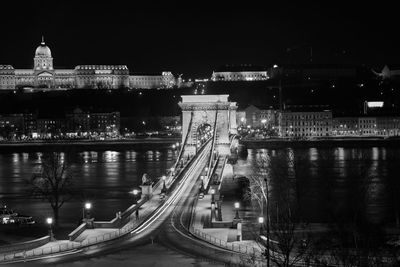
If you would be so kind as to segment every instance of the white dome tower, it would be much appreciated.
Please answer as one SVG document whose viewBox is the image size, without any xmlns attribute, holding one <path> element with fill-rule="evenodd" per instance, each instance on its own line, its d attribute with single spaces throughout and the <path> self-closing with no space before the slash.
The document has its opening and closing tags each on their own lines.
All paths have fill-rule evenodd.
<svg viewBox="0 0 400 267">
<path fill-rule="evenodd" d="M 42 41 L 40 45 L 37 48 L 35 52 L 34 63 L 34 69 L 35 71 L 48 70 L 53 70 L 53 59 L 51 55 L 51 51 L 49 47 L 45 44 L 43 36 L 42 37 Z"/>
</svg>

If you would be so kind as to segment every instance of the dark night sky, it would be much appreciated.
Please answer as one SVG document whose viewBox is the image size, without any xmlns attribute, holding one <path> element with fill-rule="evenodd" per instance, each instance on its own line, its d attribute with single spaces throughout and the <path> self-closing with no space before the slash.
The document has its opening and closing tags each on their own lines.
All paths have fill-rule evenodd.
<svg viewBox="0 0 400 267">
<path fill-rule="evenodd" d="M 309 60 L 310 46 L 313 46 L 313 62 L 318 63 L 372 64 L 379 65 L 400 62 L 400 44 L 395 13 L 396 8 L 383 1 L 355 6 L 349 5 L 350 1 L 342 2 L 338 1 L 324 5 L 302 1 L 295 4 L 285 1 L 263 1 L 219 2 L 197 1 L 190 5 L 171 1 L 158 2 L 146 1 L 146 4 L 138 4 L 134 1 L 125 2 L 109 1 L 105 4 L 68 1 L 36 1 L 30 4 L 14 1 L 18 3 L 6 7 L 3 3 L 0 9 L 1 29 L 0 64 L 10 64 L 17 68 L 31 68 L 34 51 L 39 43 L 42 33 L 52 52 L 55 67 L 71 68 L 79 64 L 127 64 L 132 72 L 147 72 L 170 70 L 176 74 L 184 73 L 186 77 L 208 77 L 212 70 L 223 64 L 241 64 L 270 65 L 276 63 L 304 63 Z"/>
</svg>

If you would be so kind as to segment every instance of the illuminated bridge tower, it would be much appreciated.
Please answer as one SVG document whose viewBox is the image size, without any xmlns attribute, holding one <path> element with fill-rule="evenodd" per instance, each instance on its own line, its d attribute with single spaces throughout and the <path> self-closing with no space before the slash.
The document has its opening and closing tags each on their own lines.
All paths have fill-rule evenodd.
<svg viewBox="0 0 400 267">
<path fill-rule="evenodd" d="M 182 110 L 182 144 L 185 144 L 184 151 L 184 155 L 194 154 L 204 139 L 216 135 L 214 140 L 216 150 L 222 155 L 230 154 L 230 134 L 237 134 L 236 117 L 236 102 L 228 102 L 228 95 L 184 95 L 179 105 Z"/>
</svg>

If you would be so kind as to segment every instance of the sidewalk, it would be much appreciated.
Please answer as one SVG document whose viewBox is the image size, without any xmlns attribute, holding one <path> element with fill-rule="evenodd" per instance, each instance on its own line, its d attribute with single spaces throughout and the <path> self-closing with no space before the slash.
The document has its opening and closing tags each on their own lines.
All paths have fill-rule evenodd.
<svg viewBox="0 0 400 267">
<path fill-rule="evenodd" d="M 212 197 L 211 194 L 206 194 L 203 199 L 198 199 L 195 208 L 193 209 L 194 213 L 193 222 L 192 220 L 193 233 L 198 237 L 214 245 L 230 250 L 242 253 L 259 255 L 264 252 L 265 247 L 255 240 L 248 240 L 236 241 L 238 232 L 237 228 L 231 228 L 227 227 L 223 228 L 211 228 L 211 201 Z M 227 222 L 232 222 L 236 215 L 236 211 L 234 207 L 235 200 L 231 197 L 227 197 L 227 199 L 223 199 L 221 206 L 222 221 Z M 243 219 L 244 213 L 243 215 L 239 208 L 239 217 Z M 242 225 L 242 238 L 243 236 L 243 230 L 246 229 L 246 225 Z M 221 188 L 221 192 L 226 191 Z M 231 189 L 228 185 L 229 189 Z"/>
</svg>

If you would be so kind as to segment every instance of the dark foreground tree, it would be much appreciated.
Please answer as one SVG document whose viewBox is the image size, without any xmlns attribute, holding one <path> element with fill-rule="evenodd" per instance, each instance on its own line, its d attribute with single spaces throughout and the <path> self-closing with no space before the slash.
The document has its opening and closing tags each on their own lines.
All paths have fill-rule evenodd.
<svg viewBox="0 0 400 267">
<path fill-rule="evenodd" d="M 59 211 L 65 202 L 71 199 L 72 195 L 71 187 L 73 183 L 73 176 L 67 173 L 68 166 L 64 158 L 62 153 L 54 152 L 43 157 L 39 171 L 33 175 L 29 182 L 31 193 L 34 197 L 42 199 L 48 202 L 51 206 L 53 213 L 56 227 L 58 225 L 59 219 Z"/>
<path fill-rule="evenodd" d="M 265 218 L 264 224 L 266 237 L 270 242 L 265 242 L 266 249 L 265 254 L 267 266 L 278 266 L 287 267 L 305 263 L 309 257 L 309 253 L 311 249 L 311 237 L 303 224 L 297 222 L 295 216 L 292 214 L 291 203 L 295 197 L 292 188 L 296 188 L 286 173 L 288 166 L 294 166 L 294 158 L 292 154 L 284 155 L 271 156 L 266 153 L 261 155 L 257 162 L 256 168 L 253 175 L 249 177 L 247 192 L 245 198 L 251 201 L 255 210 L 260 210 L 260 215 Z M 271 206 L 270 195 L 273 193 L 271 189 L 272 179 L 279 182 L 273 184 L 276 195 L 277 202 L 275 214 L 276 214 L 275 221 L 271 215 Z"/>
</svg>

